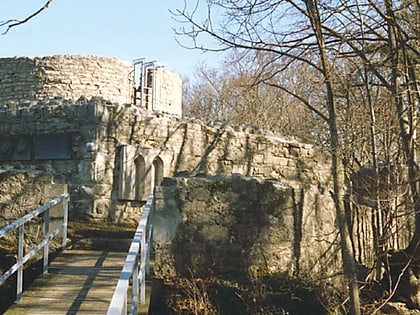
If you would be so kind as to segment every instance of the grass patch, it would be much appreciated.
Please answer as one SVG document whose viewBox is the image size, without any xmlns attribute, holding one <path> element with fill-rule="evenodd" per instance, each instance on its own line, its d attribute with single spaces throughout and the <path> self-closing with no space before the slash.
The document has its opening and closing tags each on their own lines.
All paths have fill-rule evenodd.
<svg viewBox="0 0 420 315">
<path fill-rule="evenodd" d="M 76 243 L 81 240 L 88 238 L 120 239 L 127 239 L 132 238 L 137 226 L 133 224 L 123 223 L 118 224 L 100 221 L 93 221 L 83 220 L 73 220 L 68 222 L 68 237 L 71 241 L 71 243 Z"/>
</svg>

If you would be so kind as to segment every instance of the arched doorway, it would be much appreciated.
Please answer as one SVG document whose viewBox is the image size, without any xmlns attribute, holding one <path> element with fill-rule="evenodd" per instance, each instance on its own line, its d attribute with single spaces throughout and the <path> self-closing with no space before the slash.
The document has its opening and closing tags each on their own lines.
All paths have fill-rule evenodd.
<svg viewBox="0 0 420 315">
<path fill-rule="evenodd" d="M 145 193 L 145 175 L 146 177 L 145 163 L 144 159 L 140 154 L 135 160 L 134 162 L 135 166 L 135 200 L 139 200 L 138 201 L 142 200 Z"/>
<path fill-rule="evenodd" d="M 153 180 L 153 187 L 160 186 L 163 179 L 163 175 L 164 165 L 162 160 L 160 157 L 156 157 L 153 162 L 154 177 Z"/>
</svg>

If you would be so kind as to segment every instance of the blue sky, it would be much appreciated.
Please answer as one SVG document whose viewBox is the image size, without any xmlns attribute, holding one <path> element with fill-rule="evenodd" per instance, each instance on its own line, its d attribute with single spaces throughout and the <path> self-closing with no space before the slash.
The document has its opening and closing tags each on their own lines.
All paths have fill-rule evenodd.
<svg viewBox="0 0 420 315">
<path fill-rule="evenodd" d="M 138 58 L 144 57 L 149 61 L 156 60 L 163 63 L 168 70 L 176 72 L 182 75 L 191 75 L 198 64 L 204 62 L 211 65 L 217 65 L 217 60 L 221 59 L 220 55 L 185 49 L 176 42 L 173 29 L 182 26 L 173 19 L 169 10 L 182 9 L 185 0 L 118 0 L 53 0 L 49 8 L 27 23 L 13 28 L 5 35 L 0 35 L 0 57 L 25 56 L 41 56 L 57 54 L 96 55 L 118 58 L 122 60 L 131 61 Z M 5 20 L 11 18 L 24 18 L 41 7 L 47 0 L 0 0 L 0 20 Z"/>
</svg>

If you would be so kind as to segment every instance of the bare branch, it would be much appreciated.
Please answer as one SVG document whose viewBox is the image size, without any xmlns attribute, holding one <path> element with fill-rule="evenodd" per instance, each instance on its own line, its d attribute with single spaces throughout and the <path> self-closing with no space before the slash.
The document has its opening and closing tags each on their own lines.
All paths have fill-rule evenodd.
<svg viewBox="0 0 420 315">
<path fill-rule="evenodd" d="M 263 82 L 268 85 L 279 89 L 289 94 L 294 97 L 298 100 L 302 102 L 305 106 L 316 114 L 326 122 L 328 122 L 329 118 L 320 111 L 311 105 L 311 103 L 303 97 L 297 94 L 283 86 L 275 83 L 267 82 Z"/>
<path fill-rule="evenodd" d="M 16 26 L 21 25 L 27 22 L 33 18 L 38 15 L 43 11 L 48 8 L 50 4 L 53 0 L 48 0 L 42 7 L 35 12 L 24 19 L 23 20 L 15 19 L 11 19 L 3 21 L 0 22 L 0 27 L 7 26 L 7 29 L 1 34 L 3 35 L 7 34 L 11 28 L 15 27 Z"/>
</svg>

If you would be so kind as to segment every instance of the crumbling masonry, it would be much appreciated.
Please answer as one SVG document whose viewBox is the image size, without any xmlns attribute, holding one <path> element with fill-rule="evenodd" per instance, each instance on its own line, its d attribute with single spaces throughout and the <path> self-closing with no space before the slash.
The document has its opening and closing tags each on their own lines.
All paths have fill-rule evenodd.
<svg viewBox="0 0 420 315">
<path fill-rule="evenodd" d="M 193 244 L 180 246 L 191 254 L 198 247 L 197 258 L 213 247 L 232 257 L 247 250 L 250 258 L 245 268 L 262 266 L 263 261 L 276 270 L 303 268 L 307 269 L 339 263 L 336 247 L 337 242 L 334 209 L 329 193 L 329 167 L 322 155 L 315 152 L 312 146 L 252 128 L 234 127 L 222 124 L 207 125 L 200 121 L 182 118 L 181 94 L 182 86 L 179 76 L 154 63 L 139 62 L 134 65 L 111 58 L 72 56 L 53 56 L 38 58 L 0 58 L 0 172 L 30 173 L 32 178 L 50 178 L 53 183 L 66 183 L 71 196 L 70 218 L 82 216 L 120 221 L 135 215 L 155 186 L 163 184 L 157 203 L 156 220 L 156 244 L 162 248 L 162 266 L 175 268 L 178 260 L 188 256 L 169 258 L 166 245 L 193 239 Z M 259 223 L 252 230 L 257 242 L 251 242 L 246 232 L 253 222 Z M 213 183 L 203 178 L 218 174 Z M 195 246 L 194 242 L 202 240 L 207 246 Z M 236 214 L 240 225 L 236 226 Z"/>
</svg>

